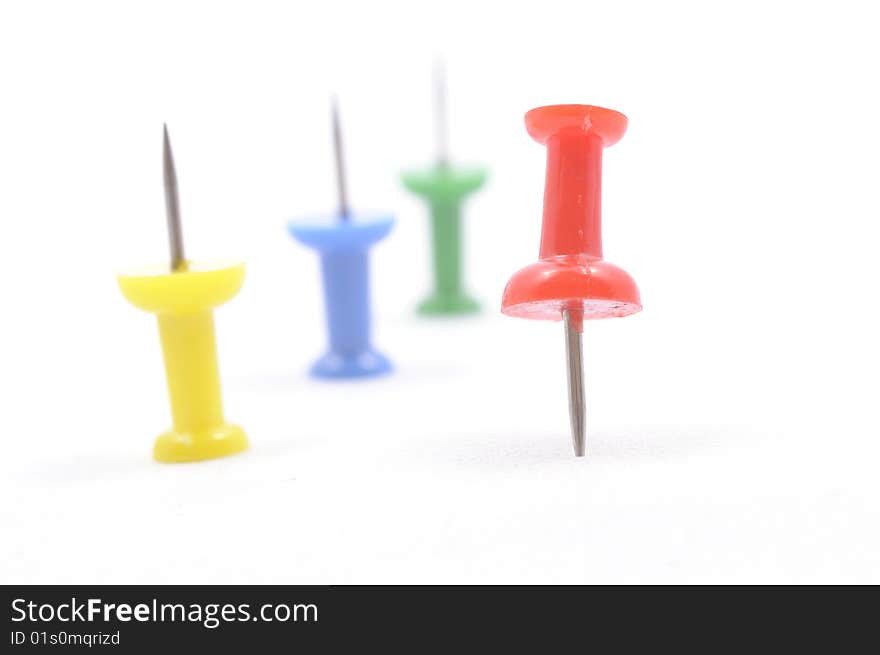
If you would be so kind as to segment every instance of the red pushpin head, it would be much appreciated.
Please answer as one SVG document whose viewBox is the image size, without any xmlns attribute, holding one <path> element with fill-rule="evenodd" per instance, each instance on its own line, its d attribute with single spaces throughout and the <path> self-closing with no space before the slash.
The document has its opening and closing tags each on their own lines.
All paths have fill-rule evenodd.
<svg viewBox="0 0 880 655">
<path fill-rule="evenodd" d="M 623 135 L 627 126 L 627 117 L 613 110 L 587 105 L 554 105 L 533 109 L 524 116 L 527 130 L 536 141 L 547 146 L 547 165 L 539 261 L 520 270 L 509 281 L 502 297 L 502 313 L 516 317 L 561 321 L 563 309 L 568 309 L 576 320 L 625 316 L 641 310 L 640 296 L 635 282 L 626 272 L 602 258 L 601 227 L 601 169 L 603 148 L 615 144 Z"/>
</svg>

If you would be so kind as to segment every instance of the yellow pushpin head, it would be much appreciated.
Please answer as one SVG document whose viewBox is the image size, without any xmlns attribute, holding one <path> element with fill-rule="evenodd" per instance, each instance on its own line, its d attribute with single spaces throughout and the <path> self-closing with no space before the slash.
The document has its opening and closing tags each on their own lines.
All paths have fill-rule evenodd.
<svg viewBox="0 0 880 655">
<path fill-rule="evenodd" d="M 157 314 L 173 420 L 173 428 L 159 436 L 154 447 L 154 459 L 165 462 L 191 462 L 230 455 L 248 448 L 248 439 L 241 427 L 224 422 L 212 308 L 231 299 L 240 290 L 244 277 L 244 264 L 219 267 L 204 267 L 189 264 L 184 271 L 168 272 L 169 269 L 119 274 L 117 279 L 123 294 L 134 306 Z"/>
<path fill-rule="evenodd" d="M 164 136 L 165 189 L 171 250 L 171 266 L 119 274 L 117 279 L 123 294 L 134 306 L 157 315 L 173 421 L 172 429 L 159 436 L 154 447 L 154 459 L 164 462 L 190 462 L 226 456 L 245 450 L 249 441 L 242 429 L 225 421 L 223 414 L 213 315 L 213 309 L 234 297 L 242 287 L 245 266 L 239 263 L 227 265 L 204 265 L 189 263 L 184 259 L 177 195 L 176 177 L 166 129 Z"/>
</svg>

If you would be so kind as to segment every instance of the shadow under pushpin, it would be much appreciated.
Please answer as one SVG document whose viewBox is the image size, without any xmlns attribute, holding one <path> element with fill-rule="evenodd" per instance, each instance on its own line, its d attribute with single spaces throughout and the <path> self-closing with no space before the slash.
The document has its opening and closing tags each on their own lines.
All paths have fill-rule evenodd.
<svg viewBox="0 0 880 655">
<path fill-rule="evenodd" d="M 311 366 L 310 373 L 313 377 L 334 379 L 366 377 L 383 374 L 392 371 L 391 361 L 373 347 L 371 341 L 371 323 L 368 249 L 387 235 L 393 226 L 393 216 L 354 215 L 348 205 L 338 112 L 335 101 L 332 108 L 334 142 L 339 202 L 339 211 L 336 215 L 289 221 L 288 231 L 300 243 L 317 251 L 320 257 L 328 336 L 328 351 Z"/>
<path fill-rule="evenodd" d="M 401 176 L 402 185 L 413 193 L 425 199 L 430 211 L 434 290 L 418 305 L 417 310 L 421 315 L 447 315 L 466 314 L 479 311 L 480 304 L 466 292 L 463 280 L 461 210 L 466 197 L 483 186 L 487 177 L 487 170 L 481 167 L 455 168 L 449 162 L 447 154 L 446 111 L 446 85 L 442 64 L 438 61 L 434 73 L 436 137 L 437 158 L 434 166 L 425 170 L 405 171 Z"/>
</svg>

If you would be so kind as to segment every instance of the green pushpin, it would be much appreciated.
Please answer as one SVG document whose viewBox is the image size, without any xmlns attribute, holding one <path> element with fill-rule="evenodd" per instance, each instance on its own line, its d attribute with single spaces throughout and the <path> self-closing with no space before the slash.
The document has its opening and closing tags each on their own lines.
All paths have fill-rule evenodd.
<svg viewBox="0 0 880 655">
<path fill-rule="evenodd" d="M 435 113 L 437 158 L 434 166 L 426 170 L 404 172 L 401 177 L 403 185 L 409 190 L 425 199 L 430 209 L 433 259 L 434 289 L 429 296 L 418 305 L 417 311 L 423 315 L 451 315 L 473 313 L 480 309 L 479 303 L 465 292 L 463 285 L 462 262 L 461 208 L 465 198 L 482 186 L 486 179 L 487 171 L 483 168 L 455 168 L 449 163 L 447 149 L 446 116 L 446 84 L 442 66 L 439 62 L 435 68 Z"/>
</svg>

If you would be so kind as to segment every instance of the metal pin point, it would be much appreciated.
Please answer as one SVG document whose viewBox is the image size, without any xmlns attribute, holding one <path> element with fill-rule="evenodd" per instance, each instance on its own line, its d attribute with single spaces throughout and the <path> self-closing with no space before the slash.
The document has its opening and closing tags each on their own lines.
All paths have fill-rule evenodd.
<svg viewBox="0 0 880 655">
<path fill-rule="evenodd" d="M 331 103 L 332 119 L 332 127 L 336 173 L 338 201 L 338 209 L 340 218 L 347 221 L 350 217 L 350 209 L 348 201 L 346 177 L 340 121 L 339 116 L 338 103 L 336 97 L 334 96 Z"/>
<path fill-rule="evenodd" d="M 170 141 L 166 124 L 163 124 L 163 172 L 166 208 L 166 214 L 171 260 L 171 271 L 179 271 L 185 264 L 185 257 L 179 206 L 177 178 Z"/>
<path fill-rule="evenodd" d="M 585 401 L 583 379 L 582 333 L 572 317 L 569 309 L 563 309 L 565 332 L 570 418 L 573 444 L 575 455 L 580 458 L 585 455 Z"/>
<path fill-rule="evenodd" d="M 434 65 L 434 87 L 436 155 L 438 165 L 445 167 L 449 162 L 448 156 L 447 107 L 447 91 L 444 60 L 437 58 Z"/>
</svg>

